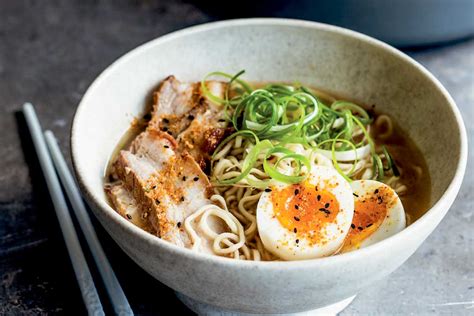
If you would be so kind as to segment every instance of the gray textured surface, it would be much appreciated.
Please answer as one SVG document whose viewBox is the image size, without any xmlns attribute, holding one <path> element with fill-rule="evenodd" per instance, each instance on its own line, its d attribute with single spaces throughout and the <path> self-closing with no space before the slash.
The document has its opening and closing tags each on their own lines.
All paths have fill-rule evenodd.
<svg viewBox="0 0 474 316">
<path fill-rule="evenodd" d="M 98 73 L 115 59 L 139 44 L 173 30 L 211 20 L 206 14 L 189 3 L 157 1 L 84 1 L 78 2 L 52 1 L 0 1 L 0 128 L 1 167 L 0 181 L 0 313 L 52 313 L 81 314 L 82 308 L 80 298 L 55 219 L 32 153 L 21 149 L 29 143 L 23 132 L 21 117 L 16 113 L 26 99 L 34 103 L 44 127 L 54 130 L 66 155 L 69 151 L 68 137 L 72 117 L 76 106 L 87 87 Z M 473 224 L 474 170 L 474 40 L 442 47 L 408 52 L 416 59 L 426 66 L 449 90 L 460 108 L 468 128 L 470 149 L 467 173 L 458 198 L 445 219 L 417 252 L 395 273 L 359 295 L 354 302 L 343 314 L 410 314 L 449 313 L 458 315 L 474 313 L 474 228 Z M 106 245 L 107 251 L 134 309 L 140 314 L 158 314 L 163 304 L 185 310 L 179 306 L 171 291 L 149 278 L 125 256 L 102 230 L 98 227 L 100 237 Z"/>
</svg>

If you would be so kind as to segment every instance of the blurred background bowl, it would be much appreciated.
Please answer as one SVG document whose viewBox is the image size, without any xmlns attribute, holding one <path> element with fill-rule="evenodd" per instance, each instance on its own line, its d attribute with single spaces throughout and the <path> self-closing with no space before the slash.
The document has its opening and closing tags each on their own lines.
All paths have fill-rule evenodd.
<svg viewBox="0 0 474 316">
<path fill-rule="evenodd" d="M 430 45 L 453 41 L 474 35 L 474 0 L 327 0 L 265 0 L 259 1 L 241 0 L 233 5 L 222 5 L 222 1 L 214 0 L 195 0 L 194 2 L 212 14 L 220 18 L 225 17 L 230 18 L 256 16 L 269 16 L 304 19 L 327 23 L 344 27 L 364 33 L 399 47 L 404 47 Z"/>
</svg>

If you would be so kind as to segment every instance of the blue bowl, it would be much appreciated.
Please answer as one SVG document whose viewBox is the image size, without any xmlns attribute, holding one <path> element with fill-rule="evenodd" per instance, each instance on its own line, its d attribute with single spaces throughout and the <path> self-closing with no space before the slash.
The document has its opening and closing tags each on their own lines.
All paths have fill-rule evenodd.
<svg viewBox="0 0 474 316">
<path fill-rule="evenodd" d="M 234 6 L 222 5 L 220 1 L 214 0 L 195 0 L 196 4 L 201 5 L 210 12 L 220 17 L 271 16 L 310 20 L 332 24 L 355 30 L 377 38 L 399 47 L 430 45 L 456 40 L 474 35 L 474 0 L 295 0 L 291 1 L 285 0 L 240 0 Z"/>
</svg>

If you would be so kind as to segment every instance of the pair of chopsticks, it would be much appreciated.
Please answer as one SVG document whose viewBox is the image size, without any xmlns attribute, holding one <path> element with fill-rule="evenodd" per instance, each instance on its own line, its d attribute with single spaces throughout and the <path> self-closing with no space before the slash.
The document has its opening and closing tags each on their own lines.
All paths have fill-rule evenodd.
<svg viewBox="0 0 474 316">
<path fill-rule="evenodd" d="M 100 299 L 74 227 L 65 197 L 61 187 L 62 183 L 80 227 L 92 254 L 114 310 L 117 315 L 134 315 L 125 295 L 100 244 L 75 181 L 60 150 L 57 142 L 52 132 L 47 130 L 44 135 L 32 104 L 26 102 L 23 106 L 23 112 L 30 132 L 55 210 L 79 286 L 86 307 L 89 315 L 105 315 Z"/>
</svg>

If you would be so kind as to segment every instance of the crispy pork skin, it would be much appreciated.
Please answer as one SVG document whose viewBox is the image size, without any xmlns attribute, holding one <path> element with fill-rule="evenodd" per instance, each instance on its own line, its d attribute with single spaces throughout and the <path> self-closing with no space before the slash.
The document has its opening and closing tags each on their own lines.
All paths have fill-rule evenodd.
<svg viewBox="0 0 474 316">
<path fill-rule="evenodd" d="M 126 189 L 122 182 L 118 181 L 113 183 L 105 185 L 105 190 L 116 211 L 125 218 L 137 226 L 153 234 L 157 232 L 147 219 L 143 218 L 140 206 L 137 201 L 130 192 L 130 191 Z"/>
</svg>

